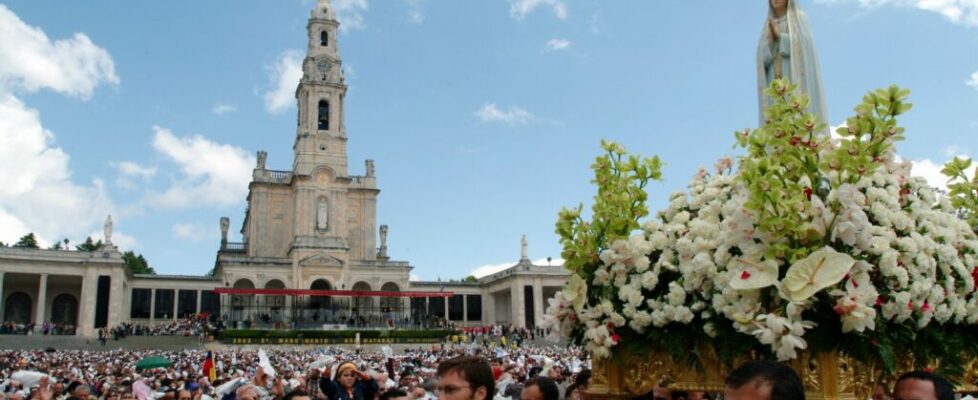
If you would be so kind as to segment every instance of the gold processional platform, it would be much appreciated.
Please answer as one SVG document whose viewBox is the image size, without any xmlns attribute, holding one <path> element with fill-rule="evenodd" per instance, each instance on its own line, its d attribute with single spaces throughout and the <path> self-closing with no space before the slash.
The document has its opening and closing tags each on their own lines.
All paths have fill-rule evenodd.
<svg viewBox="0 0 978 400">
<path fill-rule="evenodd" d="M 592 383 L 588 393 L 589 398 L 602 399 L 629 399 L 649 393 L 660 382 L 672 390 L 715 392 L 722 392 L 724 388 L 724 378 L 734 369 L 717 360 L 703 362 L 702 368 L 676 364 L 667 353 L 640 354 L 616 352 L 609 360 L 594 359 L 593 364 Z M 900 373 L 918 369 L 912 359 L 898 359 L 896 374 L 886 374 L 880 366 L 868 365 L 836 352 L 819 354 L 812 356 L 806 352 L 789 364 L 801 378 L 804 384 L 807 400 L 862 400 L 871 398 L 877 385 L 881 384 L 890 389 Z M 978 393 L 978 360 L 971 360 L 966 366 L 964 375 L 956 388 L 957 393 Z M 752 359 L 748 357 L 736 364 Z"/>
</svg>

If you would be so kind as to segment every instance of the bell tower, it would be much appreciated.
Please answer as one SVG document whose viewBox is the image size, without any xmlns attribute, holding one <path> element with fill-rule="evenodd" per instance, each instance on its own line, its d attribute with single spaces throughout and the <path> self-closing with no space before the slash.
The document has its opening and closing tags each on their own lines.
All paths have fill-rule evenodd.
<svg viewBox="0 0 978 400">
<path fill-rule="evenodd" d="M 318 0 L 316 7 L 312 11 L 307 25 L 308 39 L 307 55 L 303 63 L 303 76 L 296 90 L 298 117 L 297 133 L 294 148 L 295 157 L 293 167 L 294 173 L 301 176 L 311 175 L 318 167 L 325 166 L 332 169 L 331 174 L 336 177 L 348 177 L 348 163 L 346 149 L 347 139 L 344 122 L 344 100 L 347 88 L 341 69 L 341 61 L 339 53 L 337 35 L 339 24 L 329 0 Z"/>
</svg>

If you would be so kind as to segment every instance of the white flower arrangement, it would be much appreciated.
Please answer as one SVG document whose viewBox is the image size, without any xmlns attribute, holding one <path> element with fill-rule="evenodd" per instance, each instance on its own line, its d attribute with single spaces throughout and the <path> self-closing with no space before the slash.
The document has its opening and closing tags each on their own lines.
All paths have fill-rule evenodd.
<svg viewBox="0 0 978 400">
<path fill-rule="evenodd" d="M 850 130 L 852 138 L 838 142 L 808 138 L 809 148 L 802 154 L 824 162 L 814 180 L 808 173 L 778 188 L 757 186 L 742 168 L 734 172 L 732 158 L 718 160 L 715 173 L 699 172 L 688 185 L 688 191 L 670 194 L 668 207 L 646 221 L 635 220 L 621 236 L 603 246 L 560 222 L 557 229 L 565 238 L 565 258 L 579 256 L 581 263 L 568 265 L 574 272 L 566 289 L 552 299 L 547 314 L 559 333 L 579 339 L 595 357 L 609 357 L 624 340 L 694 340 L 668 336 L 696 332 L 705 343 L 723 335 L 733 335 L 769 350 L 778 360 L 791 360 L 810 347 L 809 337 L 833 338 L 849 334 L 855 344 L 891 351 L 912 347 L 892 332 L 906 326 L 938 334 L 952 326 L 968 329 L 978 321 L 978 296 L 974 293 L 978 272 L 978 238 L 969 224 L 957 216 L 954 208 L 922 179 L 911 176 L 910 162 L 898 162 L 889 144 L 898 137 L 892 131 L 872 159 L 873 170 L 860 170 L 864 165 L 837 156 L 874 136 Z M 773 215 L 758 211 L 755 200 L 762 188 L 764 193 L 798 190 L 803 194 L 785 194 L 781 202 L 769 202 L 767 207 L 784 207 L 792 220 L 784 226 L 785 233 L 767 228 Z M 625 180 L 634 168 L 625 164 L 617 176 Z M 609 172 L 598 160 L 598 183 Z M 597 251 L 597 259 L 585 257 L 588 244 Z M 908 108 L 891 99 L 896 115 Z M 562 222 L 580 217 L 578 213 L 562 214 Z M 786 143 L 805 147 L 807 142 L 784 139 Z M 784 104 L 790 105 L 795 96 L 784 94 Z M 764 132 L 779 130 L 774 120 Z M 891 90 L 892 98 L 899 100 L 901 92 Z M 610 150 L 613 167 L 617 152 Z M 625 151 L 615 144 L 606 148 Z M 744 140 L 758 140 L 742 134 Z"/>
</svg>

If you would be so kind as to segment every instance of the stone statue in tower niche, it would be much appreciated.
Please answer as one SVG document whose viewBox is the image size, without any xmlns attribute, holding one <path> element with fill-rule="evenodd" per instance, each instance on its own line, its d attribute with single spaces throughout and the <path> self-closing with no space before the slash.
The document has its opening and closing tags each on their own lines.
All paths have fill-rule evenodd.
<svg viewBox="0 0 978 400">
<path fill-rule="evenodd" d="M 257 156 L 257 169 L 262 170 L 266 169 L 267 152 L 265 151 L 258 151 Z"/>
<path fill-rule="evenodd" d="M 764 91 L 774 79 L 787 78 L 809 97 L 808 111 L 815 115 L 820 122 L 829 123 L 827 109 L 814 42 L 806 15 L 800 8 L 797 0 L 763 0 L 768 3 L 769 13 L 763 27 L 757 54 L 758 87 L 760 122 L 763 126 L 766 120 L 765 113 L 772 101 L 764 96 Z M 828 129 L 823 133 L 828 134 Z"/>
<path fill-rule="evenodd" d="M 379 229 L 380 237 L 380 247 L 378 253 L 378 258 L 383 259 L 388 259 L 387 252 L 387 243 L 388 225 L 381 225 Z"/>
<path fill-rule="evenodd" d="M 112 244 L 112 238 L 113 222 L 110 214 L 104 222 L 104 238 L 106 244 Z"/>
<path fill-rule="evenodd" d="M 329 214 L 328 204 L 326 199 L 320 199 L 318 204 L 317 211 L 317 223 L 316 227 L 320 230 L 328 230 Z"/>
</svg>

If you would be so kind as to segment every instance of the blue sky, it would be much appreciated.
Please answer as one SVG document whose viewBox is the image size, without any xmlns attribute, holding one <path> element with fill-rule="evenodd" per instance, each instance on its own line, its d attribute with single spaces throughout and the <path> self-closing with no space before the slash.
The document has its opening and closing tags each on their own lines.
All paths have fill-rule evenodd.
<svg viewBox="0 0 978 400">
<path fill-rule="evenodd" d="M 389 255 L 415 265 L 414 275 L 424 279 L 459 277 L 516 261 L 521 234 L 529 235 L 531 259 L 560 258 L 554 223 L 560 207 L 588 203 L 594 192 L 589 168 L 602 137 L 621 142 L 632 152 L 664 157 L 666 182 L 650 185 L 652 209 L 659 209 L 671 191 L 682 189 L 697 169 L 733 152 L 732 131 L 756 126 L 755 51 L 766 12 L 765 0 L 333 0 L 344 27 L 339 42 L 349 89 L 345 104 L 351 173 L 363 174 L 363 159 L 376 159 L 379 187 L 378 222 L 390 225 Z M 67 237 L 75 244 L 89 235 L 99 238 L 106 213 L 116 220 L 115 243 L 145 255 L 160 274 L 202 274 L 212 267 L 219 240 L 218 217 L 229 216 L 234 233 L 240 228 L 255 151 L 269 151 L 269 169 L 290 169 L 295 128 L 295 64 L 305 52 L 305 26 L 312 0 L 171 2 L 50 1 L 17 0 L 0 2 L 0 241 L 10 242 L 33 230 L 47 243 Z M 952 156 L 978 153 L 978 0 L 801 0 L 813 27 L 832 125 L 840 124 L 866 91 L 895 83 L 910 89 L 915 109 L 901 119 L 909 139 L 897 146 L 902 156 L 916 161 L 915 171 L 939 184 L 938 166 Z"/>
</svg>

